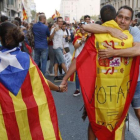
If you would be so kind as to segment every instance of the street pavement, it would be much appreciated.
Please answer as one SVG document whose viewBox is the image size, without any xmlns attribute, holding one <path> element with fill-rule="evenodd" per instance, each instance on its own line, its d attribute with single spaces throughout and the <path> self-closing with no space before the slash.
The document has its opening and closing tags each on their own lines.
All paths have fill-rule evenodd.
<svg viewBox="0 0 140 140">
<path fill-rule="evenodd" d="M 61 134 L 63 140 L 87 140 L 87 133 L 88 123 L 88 119 L 84 122 L 81 117 L 82 115 L 83 110 L 81 111 L 80 111 L 84 104 L 83 102 L 82 95 L 78 96 L 79 97 L 74 97 L 73 94 L 75 90 L 75 83 L 71 82 L 69 82 L 68 85 L 68 91 L 65 93 L 59 93 L 52 91 L 52 95 L 53 95 L 56 106 L 59 124 L 59 126 Z M 126 123 L 127 127 L 126 132 L 126 136 L 125 140 L 140 140 L 140 129 L 138 121 L 136 117 L 132 108 L 130 106 L 129 117 L 129 132 L 128 129 L 128 122 Z M 46 78 L 50 80 L 54 83 L 53 81 L 54 77 L 51 77 L 47 75 Z M 72 44 L 70 45 L 71 53 L 74 51 Z M 55 83 L 55 84 L 59 85 L 61 83 Z"/>
</svg>

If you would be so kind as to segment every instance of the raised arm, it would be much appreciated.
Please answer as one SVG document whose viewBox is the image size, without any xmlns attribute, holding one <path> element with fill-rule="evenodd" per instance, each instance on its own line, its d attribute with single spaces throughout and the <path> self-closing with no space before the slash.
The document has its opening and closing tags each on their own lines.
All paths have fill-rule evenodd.
<svg viewBox="0 0 140 140">
<path fill-rule="evenodd" d="M 123 34 L 121 30 L 113 28 L 100 25 L 96 24 L 88 24 L 86 25 L 82 25 L 82 28 L 86 31 L 90 33 L 99 34 L 103 33 L 107 33 L 112 34 L 110 35 L 121 40 L 126 39 L 128 38 L 126 34 L 125 36 L 124 32 Z"/>
</svg>

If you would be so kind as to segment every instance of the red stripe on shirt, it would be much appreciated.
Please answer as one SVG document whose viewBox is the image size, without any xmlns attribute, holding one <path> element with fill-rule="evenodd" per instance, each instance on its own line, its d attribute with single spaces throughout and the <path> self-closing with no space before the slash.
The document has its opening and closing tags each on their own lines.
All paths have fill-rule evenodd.
<svg viewBox="0 0 140 140">
<path fill-rule="evenodd" d="M 0 82 L 0 101 L 2 112 L 5 125 L 6 130 L 7 132 L 8 140 L 20 140 L 20 136 L 18 126 L 16 119 L 16 117 L 13 103 L 12 99 L 9 94 L 9 90 L 7 90 Z"/>
<path fill-rule="evenodd" d="M 28 119 L 30 131 L 31 135 L 33 140 L 38 140 L 36 139 L 44 140 L 43 134 L 40 123 L 39 114 L 38 106 L 35 100 L 32 89 L 31 81 L 29 73 L 29 71 L 25 79 L 23 84 L 22 85 L 21 90 L 23 101 L 25 102 L 27 109 Z"/>
</svg>

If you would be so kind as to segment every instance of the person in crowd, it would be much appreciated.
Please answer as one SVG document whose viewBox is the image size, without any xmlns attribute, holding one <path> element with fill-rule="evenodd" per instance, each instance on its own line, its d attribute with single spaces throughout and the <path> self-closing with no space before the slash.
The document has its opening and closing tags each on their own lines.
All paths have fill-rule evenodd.
<svg viewBox="0 0 140 140">
<path fill-rule="evenodd" d="M 54 69 L 55 75 L 54 82 L 57 82 L 62 81 L 62 77 L 58 76 L 58 67 L 60 64 L 65 73 L 67 72 L 67 70 L 64 59 L 63 54 L 64 52 L 65 54 L 65 51 L 63 45 L 63 32 L 62 27 L 63 23 L 63 19 L 62 17 L 58 17 L 57 20 L 57 22 L 56 27 L 51 30 L 50 40 L 51 38 L 53 41 L 53 47 L 55 55 L 55 60 Z"/>
<path fill-rule="evenodd" d="M 74 39 L 74 32 L 75 30 L 72 23 L 70 26 L 70 28 L 71 40 L 72 43 Z"/>
<path fill-rule="evenodd" d="M 113 56 L 130 57 L 139 56 L 140 54 L 140 50 L 139 52 L 140 47 L 140 43 L 137 42 L 140 42 L 140 31 L 138 27 L 136 26 L 132 27 L 131 25 L 129 28 L 130 35 L 131 34 L 133 36 L 134 42 L 134 47 L 126 49 L 117 50 L 113 49 L 108 45 L 106 44 L 105 46 L 108 48 L 105 50 L 101 50 L 99 51 L 99 55 L 102 59 L 109 58 Z M 113 35 L 117 35 L 121 34 L 121 32 L 116 30 L 113 31 L 113 29 L 97 25 L 91 25 L 85 26 L 85 25 L 83 26 L 84 30 L 89 31 L 92 33 L 107 33 L 107 32 L 112 34 Z M 140 94 L 139 90 L 140 82 L 140 74 L 139 74 L 136 90 L 131 104 L 134 109 L 137 119 L 138 117 L 139 123 L 140 121 Z M 137 16 L 137 20 L 139 20 L 140 18 L 139 13 Z M 123 39 L 121 36 L 120 39 Z"/>
<path fill-rule="evenodd" d="M 101 25 L 103 23 L 100 21 L 96 21 L 95 24 L 97 24 Z"/>
<path fill-rule="evenodd" d="M 75 37 L 73 43 L 75 50 L 75 57 L 74 55 L 75 59 L 76 59 L 83 49 L 84 46 L 88 36 L 88 33 L 83 30 L 84 29 L 80 27 L 80 31 Z M 80 95 L 80 85 L 78 75 L 76 71 L 75 83 L 76 87 L 76 89 L 73 95 L 74 96 L 76 97 Z"/>
<path fill-rule="evenodd" d="M 54 64 L 55 56 L 53 48 L 53 42 L 49 37 L 48 39 L 49 53 L 49 58 L 50 62 L 49 67 L 47 72 L 50 76 L 54 76 L 53 71 Z M 54 26 L 53 24 L 49 24 L 49 29 L 51 33 L 51 29 L 55 27 Z"/>
<path fill-rule="evenodd" d="M 89 15 L 85 15 L 84 18 L 84 22 L 87 22 L 85 23 L 90 24 L 92 22 L 90 21 L 91 19 Z"/>
<path fill-rule="evenodd" d="M 0 17 L 1 23 L 8 21 L 8 17 L 3 15 Z"/>
<path fill-rule="evenodd" d="M 34 51 L 35 55 L 34 59 L 37 65 L 39 65 L 39 64 L 41 60 L 41 68 L 40 68 L 43 74 L 45 75 L 47 65 L 48 53 L 49 49 L 48 51 L 48 46 L 47 37 L 51 36 L 50 35 L 50 32 L 48 26 L 45 25 L 46 21 L 46 16 L 43 14 L 39 16 L 39 22 L 37 22 L 37 23 L 33 25 L 34 43 L 35 43 L 34 48 L 35 48 Z"/>
<path fill-rule="evenodd" d="M 62 26 L 63 34 L 63 45 L 66 53 L 70 52 L 69 45 L 70 39 L 71 41 L 71 36 L 70 32 L 66 27 L 66 22 L 64 21 Z"/>
<path fill-rule="evenodd" d="M 32 49 L 34 49 L 34 40 L 33 27 L 34 24 L 32 23 L 30 23 L 29 28 L 27 32 L 27 34 L 28 42 Z"/>
<path fill-rule="evenodd" d="M 52 139 L 61 139 L 61 138 L 58 126 L 58 121 L 54 101 L 50 89 L 55 91 L 62 92 L 66 91 L 66 86 L 61 85 L 57 86 L 52 83 L 48 80 L 45 79 L 41 72 L 38 68 L 35 62 L 31 59 L 27 53 L 21 52 L 18 46 L 20 41 L 21 43 L 24 39 L 24 35 L 19 28 L 15 25 L 9 22 L 5 22 L 0 25 L 0 35 L 3 48 L 0 52 L 1 56 L 0 73 L 1 74 L 0 81 L 0 93 L 1 101 L 0 99 L 1 109 L 1 114 L 2 118 L 0 121 L 1 129 L 0 133 L 1 139 L 5 140 L 8 136 L 11 139 L 26 139 L 28 136 L 28 139 L 43 139 L 47 140 Z M 27 128 L 23 130 L 23 123 L 25 128 Z"/>
<path fill-rule="evenodd" d="M 16 20 L 12 20 L 12 22 L 10 23 L 12 23 L 19 27 L 19 22 Z"/>
<path fill-rule="evenodd" d="M 93 97 L 92 93 L 95 92 L 93 91 L 98 92 L 99 91 L 97 89 L 93 88 L 93 84 L 98 83 L 96 88 L 99 88 L 101 77 L 98 80 L 100 81 L 95 81 L 94 77 L 96 77 L 97 76 L 93 74 L 95 71 L 95 67 L 92 66 L 96 57 L 94 53 L 98 50 L 94 49 L 93 49 L 96 45 L 97 49 L 101 47 L 102 49 L 102 43 L 101 43 L 97 43 L 100 38 L 100 42 L 104 40 L 108 41 L 113 40 L 120 42 L 121 46 L 130 47 L 132 47 L 132 43 L 133 39 L 132 37 L 127 30 L 128 30 L 132 20 L 133 16 L 133 9 L 127 6 L 124 6 L 120 8 L 116 16 L 115 8 L 114 7 L 110 5 L 105 5 L 101 10 L 101 15 L 102 21 L 107 22 L 103 26 L 102 28 L 100 25 L 95 24 L 96 28 L 94 28 L 94 32 L 97 33 L 104 33 L 102 34 L 96 34 L 91 36 L 86 43 L 86 44 L 83 50 L 76 60 L 74 60 L 63 80 L 61 84 L 67 85 L 67 80 L 70 76 L 76 69 L 77 65 L 77 69 L 83 94 L 87 113 L 89 118 L 90 123 L 88 133 L 89 140 L 96 140 L 95 136 L 99 139 L 106 139 L 104 140 L 113 139 L 118 140 L 122 139 L 124 140 L 124 132 L 122 135 L 122 131 L 124 124 L 125 117 L 129 108 L 129 106 L 133 97 L 136 85 L 136 81 L 138 76 L 139 59 L 134 59 L 133 63 L 134 61 L 138 62 L 135 65 L 135 71 L 133 68 L 133 77 L 131 74 L 132 82 L 130 87 L 131 95 L 127 96 L 128 89 L 126 92 L 127 102 L 127 104 L 124 104 L 124 110 L 122 114 L 121 110 L 118 110 L 118 113 L 123 117 L 119 117 L 118 120 L 117 125 L 113 126 L 112 124 L 107 125 L 103 120 L 99 119 L 100 121 L 97 120 L 97 124 L 96 125 L 96 120 L 94 118 L 99 116 L 94 116 L 95 114 L 91 112 L 95 111 L 93 107 L 101 103 L 96 101 L 96 98 L 93 102 L 92 96 Z M 115 30 L 115 32 L 114 37 L 120 38 L 118 39 L 114 38 L 108 36 L 108 34 L 107 33 L 107 37 L 100 37 L 105 34 L 106 36 L 105 31 L 110 33 Z M 103 68 L 103 72 L 102 69 L 97 71 L 99 73 L 104 73 L 104 67 L 106 67 L 104 63 L 100 58 L 99 61 L 99 65 L 103 65 L 99 68 Z M 109 77 L 116 71 L 112 69 L 112 71 L 106 71 L 104 75 L 99 74 L 99 75 L 104 77 L 103 80 L 108 72 L 108 77 Z M 128 39 L 126 40 L 122 40 L 126 43 L 124 43 L 120 40 L 119 39 Z M 87 69 L 87 65 L 89 65 L 91 69 Z M 125 60 L 123 65 L 128 64 Z M 107 106 L 107 110 L 111 107 L 106 104 Z M 110 27 L 108 26 L 117 28 L 116 30 L 113 28 L 108 28 Z M 110 19 L 115 19 L 116 17 L 116 22 Z M 101 114 L 96 109 L 96 113 L 97 113 Z M 101 108 L 103 107 L 99 108 L 100 105 L 96 108 L 102 109 Z M 99 96 L 97 96 L 98 101 L 99 100 Z M 112 131 L 106 131 L 106 129 L 110 130 Z M 113 45 L 112 43 L 112 47 L 116 47 Z M 89 76 L 90 74 L 90 70 L 91 72 L 91 76 Z M 123 97 L 121 97 L 121 100 L 123 100 Z M 90 32 L 89 28 L 87 31 Z M 94 42 L 95 40 L 96 38 L 96 43 Z M 105 108 L 105 103 L 103 105 Z M 116 33 L 119 32 L 119 35 Z M 122 34 L 122 30 L 124 34 Z M 96 104 L 94 105 L 94 101 Z M 123 71 L 119 71 L 122 72 L 123 74 Z M 109 101 L 106 102 L 109 103 Z M 103 82 L 102 85 L 103 87 Z M 132 85 L 133 82 L 133 87 Z M 106 118 L 105 116 L 104 119 Z M 104 123 L 101 122 L 103 121 Z M 92 130 L 91 128 L 92 125 Z M 114 132 L 116 131 L 117 133 Z"/>
<path fill-rule="evenodd" d="M 132 22 L 131 26 L 134 27 L 137 25 L 138 20 L 136 19 L 135 18 Z"/>
</svg>

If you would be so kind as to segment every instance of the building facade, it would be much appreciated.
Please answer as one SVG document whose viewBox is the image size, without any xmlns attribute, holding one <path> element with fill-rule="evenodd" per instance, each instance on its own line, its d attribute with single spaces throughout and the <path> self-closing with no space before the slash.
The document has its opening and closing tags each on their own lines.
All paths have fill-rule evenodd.
<svg viewBox="0 0 140 140">
<path fill-rule="evenodd" d="M 61 16 L 68 22 L 74 22 L 74 20 L 79 21 L 82 16 L 87 15 L 93 16 L 94 15 L 98 15 L 99 13 L 100 5 L 100 1 L 98 0 L 61 0 L 60 11 Z"/>
<path fill-rule="evenodd" d="M 23 19 L 23 13 L 21 12 L 23 12 L 22 8 L 23 10 L 23 4 L 26 11 L 28 17 L 27 21 L 30 22 L 31 22 L 31 18 L 32 14 L 31 15 L 31 10 L 35 10 L 36 12 L 36 6 L 34 2 L 34 0 L 0 0 L 0 15 L 3 15 L 8 16 L 8 17 L 10 21 L 14 19 L 16 17 L 21 17 L 19 18 Z"/>
<path fill-rule="evenodd" d="M 101 0 L 100 5 L 100 7 L 103 7 L 105 5 L 110 4 L 114 6 L 116 10 L 120 9 L 118 8 L 124 5 L 127 5 L 131 7 L 134 11 L 134 15 L 136 15 L 139 11 L 140 13 L 140 0 Z"/>
</svg>

